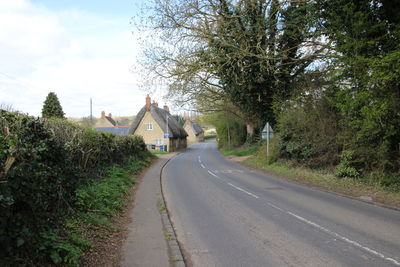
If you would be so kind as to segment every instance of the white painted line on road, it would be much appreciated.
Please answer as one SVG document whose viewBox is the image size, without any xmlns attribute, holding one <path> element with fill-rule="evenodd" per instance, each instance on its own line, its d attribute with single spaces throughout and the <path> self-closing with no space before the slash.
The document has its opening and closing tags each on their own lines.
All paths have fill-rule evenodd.
<svg viewBox="0 0 400 267">
<path fill-rule="evenodd" d="M 252 193 L 245 190 L 241 188 L 230 183 L 227 184 L 229 185 L 240 191 L 241 191 L 253 197 L 258 199 L 259 197 L 257 195 L 253 194 Z"/>
<path fill-rule="evenodd" d="M 366 247 L 357 242 L 340 235 L 339 234 L 328 229 L 304 218 L 298 215 L 288 211 L 286 213 L 294 217 L 299 220 L 304 222 L 318 229 L 336 237 L 337 238 L 342 240 L 350 244 L 366 251 L 392 263 L 396 265 L 400 266 L 400 262 L 399 262 L 392 258 L 387 257 L 383 254 L 372 249 L 368 247 Z"/>
<path fill-rule="evenodd" d="M 267 203 L 268 205 L 282 212 L 286 212 L 286 211 L 275 205 L 268 202 Z"/>
<path fill-rule="evenodd" d="M 208 169 L 208 173 L 217 178 L 219 178 L 219 177 L 210 171 Z"/>
<path fill-rule="evenodd" d="M 208 173 L 215 177 L 216 178 L 220 180 L 225 182 L 225 181 L 210 171 L 208 169 Z"/>
<path fill-rule="evenodd" d="M 201 163 L 201 159 L 199 155 L 198 158 L 198 162 Z"/>
<path fill-rule="evenodd" d="M 200 164 L 202 168 L 204 168 L 206 167 L 202 164 Z"/>
</svg>

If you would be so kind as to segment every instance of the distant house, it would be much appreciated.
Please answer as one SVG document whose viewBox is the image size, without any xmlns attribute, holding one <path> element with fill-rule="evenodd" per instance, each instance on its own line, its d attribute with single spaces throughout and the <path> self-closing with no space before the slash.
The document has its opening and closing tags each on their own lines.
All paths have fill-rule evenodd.
<svg viewBox="0 0 400 267">
<path fill-rule="evenodd" d="M 100 119 L 95 123 L 94 128 L 98 128 L 111 127 L 117 126 L 117 122 L 112 118 L 112 114 L 110 112 L 108 116 L 105 115 L 105 111 L 103 111 L 102 110 Z"/>
<path fill-rule="evenodd" d="M 115 126 L 111 127 L 100 127 L 94 128 L 97 130 L 106 132 L 110 132 L 115 134 L 124 135 L 122 134 L 127 134 L 129 129 L 129 126 Z"/>
<path fill-rule="evenodd" d="M 193 143 L 200 142 L 204 141 L 204 132 L 203 130 L 198 123 L 195 122 L 190 120 L 186 120 L 183 127 L 188 134 L 187 141 Z"/>
<path fill-rule="evenodd" d="M 142 136 L 148 148 L 148 149 L 170 151 L 175 151 L 186 147 L 188 143 L 186 139 L 188 135 L 184 129 L 179 124 L 173 116 L 169 113 L 169 108 L 165 105 L 163 109 L 159 108 L 156 102 L 151 103 L 151 99 L 149 95 L 146 96 L 146 104 L 139 112 L 128 130 L 128 134 L 133 134 Z"/>
<path fill-rule="evenodd" d="M 118 134 L 122 135 L 123 134 L 127 134 L 129 127 L 130 126 L 125 126 L 119 125 L 118 121 L 113 118 L 111 113 L 110 112 L 108 116 L 106 116 L 104 111 L 102 111 L 100 119 L 95 123 L 94 127 L 96 130 L 114 133 L 114 134 Z"/>
</svg>

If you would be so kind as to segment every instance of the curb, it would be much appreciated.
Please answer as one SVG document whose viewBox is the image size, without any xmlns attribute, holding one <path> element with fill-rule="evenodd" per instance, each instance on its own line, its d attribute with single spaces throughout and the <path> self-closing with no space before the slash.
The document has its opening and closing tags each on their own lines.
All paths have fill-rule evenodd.
<svg viewBox="0 0 400 267">
<path fill-rule="evenodd" d="M 166 239 L 169 251 L 170 261 L 171 266 L 176 267 L 186 267 L 186 262 L 184 257 L 182 251 L 181 245 L 177 239 L 176 233 L 170 218 L 170 214 L 166 205 L 162 183 L 162 173 L 164 168 L 169 162 L 172 159 L 179 155 L 178 154 L 167 160 L 165 164 L 162 167 L 160 171 L 160 181 L 161 193 L 162 197 L 160 201 L 161 208 L 160 211 L 164 228 L 165 239 Z"/>
</svg>

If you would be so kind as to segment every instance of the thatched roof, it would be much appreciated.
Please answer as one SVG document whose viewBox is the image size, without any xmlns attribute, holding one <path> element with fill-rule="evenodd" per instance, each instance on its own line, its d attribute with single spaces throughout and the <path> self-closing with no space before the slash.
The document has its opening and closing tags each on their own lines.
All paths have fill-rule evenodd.
<svg viewBox="0 0 400 267">
<path fill-rule="evenodd" d="M 201 128 L 199 124 L 193 121 L 189 120 L 187 121 L 186 122 L 186 123 L 190 123 L 191 126 L 196 136 L 200 135 L 198 134 L 204 133 L 203 129 Z"/>
<path fill-rule="evenodd" d="M 106 116 L 105 118 L 114 126 L 118 125 L 117 124 L 117 123 L 112 117 Z"/>
<path fill-rule="evenodd" d="M 184 138 L 188 136 L 186 132 L 179 124 L 173 116 L 167 111 L 163 109 L 157 107 L 151 104 L 150 108 L 150 112 L 155 121 L 156 121 L 162 130 L 166 133 L 166 119 L 168 116 L 168 131 L 171 138 Z M 144 106 L 139 112 L 134 120 L 131 125 L 128 131 L 128 134 L 134 134 L 134 133 L 139 125 L 144 116 L 146 112 L 146 106 Z"/>
</svg>

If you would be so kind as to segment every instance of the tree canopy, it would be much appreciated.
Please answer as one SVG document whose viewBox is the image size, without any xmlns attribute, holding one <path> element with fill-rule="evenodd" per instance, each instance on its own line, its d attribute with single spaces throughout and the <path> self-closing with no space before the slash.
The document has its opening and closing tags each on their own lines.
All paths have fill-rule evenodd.
<svg viewBox="0 0 400 267">
<path fill-rule="evenodd" d="M 44 102 L 42 110 L 42 117 L 45 118 L 64 118 L 65 113 L 64 113 L 61 105 L 56 94 L 54 92 L 50 92 L 47 96 Z"/>
<path fill-rule="evenodd" d="M 262 127 L 268 120 L 278 131 L 280 156 L 315 167 L 342 166 L 341 174 L 347 168 L 354 174 L 373 171 L 398 173 L 400 169 L 400 20 L 400 6 L 389 0 L 315 0 L 311 1 L 269 0 L 153 0 L 152 13 L 149 18 L 146 30 L 161 40 L 154 45 L 146 45 L 146 67 L 169 82 L 169 96 L 183 103 L 189 103 L 202 112 L 219 112 L 220 116 L 213 116 L 221 123 L 229 112 L 247 124 L 247 134 L 252 134 L 255 127 Z"/>
<path fill-rule="evenodd" d="M 148 46 L 146 53 L 149 66 L 162 76 L 170 79 L 170 95 L 178 94 L 181 100 L 188 101 L 192 100 L 199 105 L 206 99 L 214 100 L 219 99 L 227 100 L 240 109 L 249 125 L 254 120 L 275 122 L 275 116 L 273 107 L 291 96 L 293 88 L 292 83 L 324 50 L 313 15 L 314 5 L 308 1 L 244 0 L 240 1 L 210 0 L 155 0 L 150 28 L 159 34 L 163 44 L 156 46 Z"/>
</svg>

